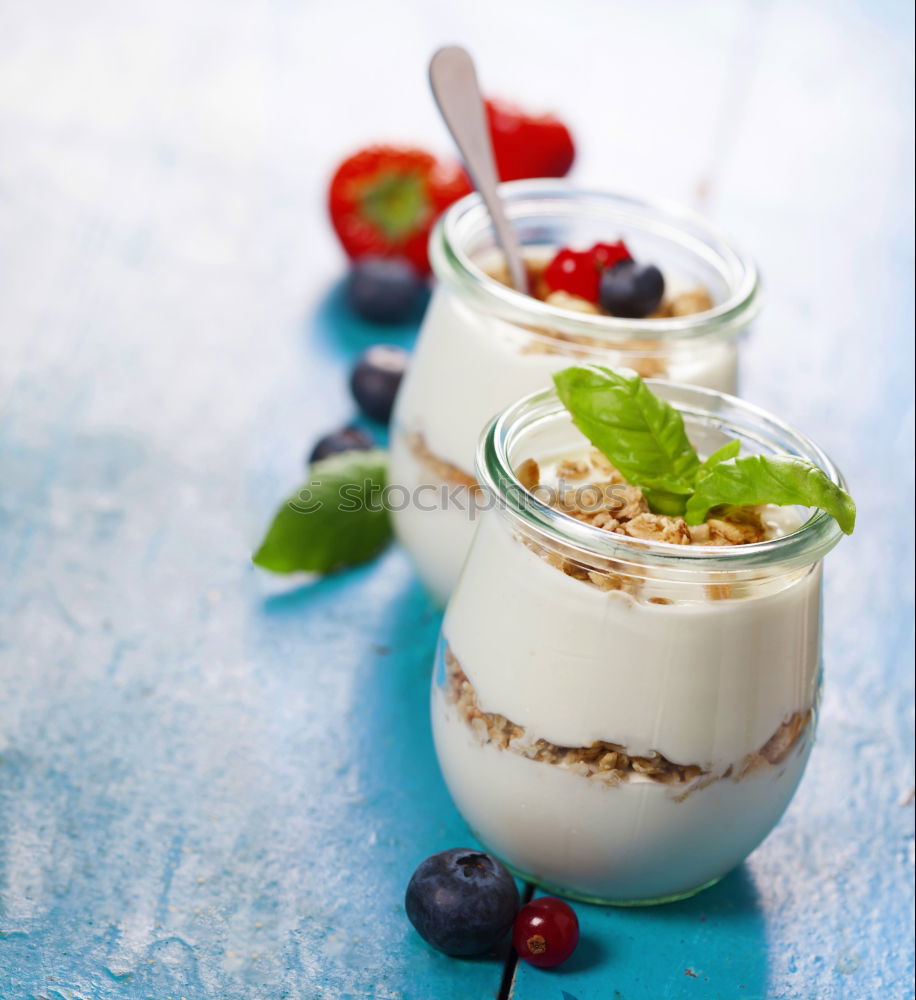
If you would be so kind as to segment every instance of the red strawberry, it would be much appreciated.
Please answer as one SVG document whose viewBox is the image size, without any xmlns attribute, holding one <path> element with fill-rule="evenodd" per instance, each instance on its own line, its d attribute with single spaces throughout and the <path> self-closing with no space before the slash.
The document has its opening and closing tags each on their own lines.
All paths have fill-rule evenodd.
<svg viewBox="0 0 916 1000">
<path fill-rule="evenodd" d="M 367 254 L 405 257 L 422 273 L 428 272 L 427 241 L 433 224 L 444 209 L 472 190 L 467 176 L 458 164 L 439 160 L 431 154 L 416 148 L 377 145 L 361 150 L 341 163 L 331 180 L 329 192 L 329 209 L 332 223 L 346 253 L 352 260 Z"/>
<path fill-rule="evenodd" d="M 557 118 L 550 114 L 532 115 L 513 105 L 500 100 L 488 99 L 485 103 L 499 176 L 502 181 L 528 178 L 565 176 L 571 168 L 575 154 L 572 137 L 567 127 Z"/>
</svg>

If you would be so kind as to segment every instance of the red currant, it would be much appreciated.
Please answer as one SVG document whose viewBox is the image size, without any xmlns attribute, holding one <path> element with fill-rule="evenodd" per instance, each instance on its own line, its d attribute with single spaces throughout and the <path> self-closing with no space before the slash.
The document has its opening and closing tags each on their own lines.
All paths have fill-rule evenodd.
<svg viewBox="0 0 916 1000">
<path fill-rule="evenodd" d="M 600 276 L 590 252 L 586 251 L 575 251 L 565 248 L 559 251 L 547 267 L 544 274 L 544 281 L 550 292 L 561 291 L 592 302 L 597 302 Z"/>
<path fill-rule="evenodd" d="M 562 291 L 594 303 L 598 303 L 600 278 L 603 271 L 631 258 L 629 251 L 622 241 L 611 244 L 598 243 L 587 251 L 574 251 L 568 248 L 561 249 L 548 265 L 544 273 L 544 281 L 550 292 Z"/>
<path fill-rule="evenodd" d="M 609 244 L 597 243 L 592 249 L 591 253 L 600 272 L 626 261 L 632 260 L 632 256 L 622 239 L 613 243 Z"/>
<path fill-rule="evenodd" d="M 566 902 L 556 898 L 545 897 L 533 900 L 520 909 L 513 927 L 513 945 L 519 956 L 533 966 L 544 968 L 556 967 L 570 957 L 577 945 L 579 938 L 578 920 L 574 911 Z"/>
</svg>

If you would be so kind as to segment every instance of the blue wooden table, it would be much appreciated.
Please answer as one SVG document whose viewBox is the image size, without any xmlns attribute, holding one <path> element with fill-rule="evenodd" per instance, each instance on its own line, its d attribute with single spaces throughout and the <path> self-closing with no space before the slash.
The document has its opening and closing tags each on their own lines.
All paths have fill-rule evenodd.
<svg viewBox="0 0 916 1000">
<path fill-rule="evenodd" d="M 344 378 L 349 360 L 379 333 L 347 317 L 336 284 L 343 266 L 322 214 L 323 184 L 339 153 L 371 137 L 406 137 L 449 148 L 423 85 L 424 61 L 436 44 L 461 39 L 476 51 L 488 89 L 568 111 L 580 137 L 579 180 L 695 203 L 742 237 L 764 266 L 770 303 L 745 350 L 743 393 L 813 435 L 847 472 L 861 512 L 858 532 L 829 558 L 826 600 L 826 689 L 818 744 L 794 804 L 764 846 L 718 886 L 687 902 L 641 911 L 578 907 L 584 937 L 575 958 L 554 973 L 518 967 L 511 986 L 515 1000 L 900 1000 L 913 996 L 912 267 L 912 28 L 909 4 L 833 0 L 670 3 L 401 3 L 396 6 L 251 0 L 34 2 L 0 7 L 0 998 L 56 1000 L 474 1000 L 498 995 L 506 956 L 459 962 L 430 951 L 403 917 L 402 890 L 424 856 L 471 839 L 439 779 L 427 722 L 427 681 L 439 620 L 399 551 L 337 577 L 290 589 L 256 573 L 247 558 L 277 500 L 296 483 L 310 441 L 351 416 Z M 413 328 L 381 337 L 409 345 Z"/>
</svg>

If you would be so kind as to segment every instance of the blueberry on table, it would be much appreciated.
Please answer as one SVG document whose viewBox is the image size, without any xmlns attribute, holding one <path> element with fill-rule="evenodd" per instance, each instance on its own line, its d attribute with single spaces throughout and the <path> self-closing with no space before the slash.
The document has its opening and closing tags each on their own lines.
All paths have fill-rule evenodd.
<svg viewBox="0 0 916 1000">
<path fill-rule="evenodd" d="M 316 462 L 331 455 L 355 450 L 360 451 L 371 450 L 374 446 L 374 442 L 366 433 L 356 427 L 348 426 L 331 432 L 323 436 L 317 441 L 307 459 L 308 464 Z"/>
<path fill-rule="evenodd" d="M 665 288 L 664 278 L 660 270 L 654 265 L 640 265 L 633 261 L 626 261 L 605 270 L 601 275 L 599 289 L 599 297 L 602 308 L 612 315 L 625 318 L 644 318 L 656 310 L 662 301 Z"/>
<path fill-rule="evenodd" d="M 453 956 L 467 956 L 480 954 L 498 945 L 512 925 L 519 906 L 518 891 L 510 873 L 500 862 L 488 854 L 470 849 L 458 848 L 436 854 L 423 861 L 413 874 L 406 892 L 405 905 L 408 918 L 424 940 L 438 950 Z"/>
<path fill-rule="evenodd" d="M 363 413 L 372 419 L 386 424 L 391 415 L 395 397 L 409 359 L 409 353 L 402 348 L 389 345 L 375 345 L 361 355 L 351 373 L 350 386 L 352 394 Z"/>
<path fill-rule="evenodd" d="M 418 303 L 424 287 L 424 282 L 409 262 L 396 257 L 366 256 L 354 261 L 347 285 L 347 294 L 350 305 L 359 316 L 371 322 L 392 324 L 405 321 Z"/>
</svg>

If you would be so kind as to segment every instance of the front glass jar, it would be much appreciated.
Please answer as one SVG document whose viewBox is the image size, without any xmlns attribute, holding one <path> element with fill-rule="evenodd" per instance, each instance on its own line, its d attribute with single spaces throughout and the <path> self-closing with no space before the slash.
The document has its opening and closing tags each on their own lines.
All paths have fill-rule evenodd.
<svg viewBox="0 0 916 1000">
<path fill-rule="evenodd" d="M 530 457 L 542 463 L 588 447 L 554 393 L 528 397 L 501 414 L 484 436 L 476 470 L 487 501 L 463 572 L 445 616 L 432 687 L 432 725 L 440 766 L 455 803 L 480 840 L 519 874 L 555 891 L 599 902 L 630 904 L 658 902 L 691 894 L 718 879 L 742 861 L 774 827 L 794 794 L 812 746 L 820 682 L 821 630 L 821 560 L 841 536 L 836 521 L 821 512 L 776 508 L 785 532 L 768 540 L 736 546 L 675 545 L 626 537 L 571 518 L 522 488 L 513 470 Z M 691 441 L 705 455 L 735 437 L 747 453 L 790 454 L 813 461 L 842 486 L 840 473 L 812 442 L 752 406 L 716 392 L 658 382 L 652 389 L 681 410 Z"/>
<path fill-rule="evenodd" d="M 453 588 L 473 534 L 476 492 L 473 465 L 478 434 L 494 414 L 521 396 L 549 384 L 551 373 L 577 362 L 629 367 L 645 377 L 662 377 L 734 393 L 737 379 L 737 339 L 759 309 L 760 295 L 756 269 L 715 228 L 693 214 L 613 194 L 582 191 L 554 181 L 503 184 L 501 196 L 528 257 L 566 246 L 582 247 L 623 238 L 637 260 L 658 265 L 666 279 L 667 296 L 689 295 L 700 288 L 714 306 L 699 313 L 638 320 L 575 312 L 514 291 L 490 275 L 501 265 L 489 217 L 477 195 L 464 199 L 448 210 L 431 237 L 430 255 L 438 283 L 425 318 L 412 363 L 398 396 L 391 440 L 391 481 L 404 488 L 411 501 L 394 513 L 396 530 L 432 595 L 444 603 Z"/>
</svg>

